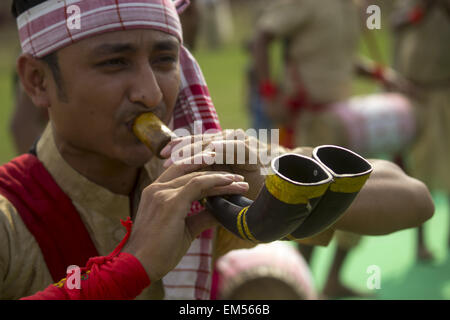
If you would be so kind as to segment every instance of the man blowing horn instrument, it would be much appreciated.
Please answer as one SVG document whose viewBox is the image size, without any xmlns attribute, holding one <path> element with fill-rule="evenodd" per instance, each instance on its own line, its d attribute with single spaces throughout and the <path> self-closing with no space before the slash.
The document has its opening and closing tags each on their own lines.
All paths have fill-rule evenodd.
<svg viewBox="0 0 450 320">
<path fill-rule="evenodd" d="M 50 123 L 32 151 L 0 167 L 0 223 L 3 230 L 0 234 L 0 286 L 1 298 L 56 299 L 208 299 L 211 285 L 211 257 L 235 248 L 254 245 L 226 234 L 209 212 L 195 201 L 211 196 L 231 194 L 256 195 L 264 180 L 257 165 L 228 165 L 219 169 L 203 162 L 199 164 L 167 163 L 166 168 L 133 133 L 132 126 L 136 118 L 143 113 L 152 112 L 173 129 L 182 128 L 193 129 L 194 120 L 201 120 L 202 130 L 221 128 L 201 72 L 193 57 L 183 48 L 181 28 L 177 11 L 186 6 L 185 1 L 152 0 L 46 1 L 15 0 L 13 4 L 23 51 L 17 62 L 17 70 L 24 89 L 36 106 L 48 108 Z M 372 160 L 373 173 L 344 216 L 325 232 L 330 236 L 336 228 L 366 234 L 383 234 L 419 225 L 432 216 L 434 209 L 428 190 L 422 183 L 405 175 L 398 167 L 389 162 Z M 80 289 L 71 289 L 64 277 L 70 265 L 83 266 Z M 67 28 L 67 8 L 70 4 L 80 7 L 81 29 Z M 174 145 L 193 137 L 185 137 L 171 142 L 160 155 L 168 159 Z M 241 144 L 236 140 L 227 140 L 226 135 L 218 132 L 224 138 L 215 144 Z M 280 150 L 307 154 L 310 149 Z M 203 157 L 205 152 L 201 149 L 191 157 Z M 127 230 L 126 236 L 121 224 L 121 219 Z"/>
</svg>

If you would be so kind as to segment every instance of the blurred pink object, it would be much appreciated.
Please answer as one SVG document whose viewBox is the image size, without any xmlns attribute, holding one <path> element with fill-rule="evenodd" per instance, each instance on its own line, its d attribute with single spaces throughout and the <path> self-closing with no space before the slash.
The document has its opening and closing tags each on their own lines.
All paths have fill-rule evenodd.
<svg viewBox="0 0 450 320">
<path fill-rule="evenodd" d="M 231 299 L 236 296 L 235 292 L 239 289 L 247 292 L 243 296 L 242 291 L 238 296 L 244 299 L 287 299 L 286 297 L 297 299 L 317 299 L 317 293 L 314 287 L 313 279 L 309 268 L 306 262 L 296 248 L 287 243 L 278 241 L 267 244 L 261 244 L 251 249 L 246 249 L 234 250 L 221 257 L 217 262 L 216 266 L 219 277 L 218 290 L 219 288 L 219 298 L 226 299 Z M 248 284 L 253 281 L 253 284 L 244 289 L 244 285 Z M 277 283 L 281 285 L 274 285 Z"/>
<path fill-rule="evenodd" d="M 416 135 L 417 129 L 416 119 L 411 101 L 404 95 L 397 93 L 379 93 L 362 96 L 355 96 L 346 101 L 335 103 L 330 106 L 329 112 L 336 117 L 335 121 L 340 122 L 345 129 L 347 138 L 347 146 L 353 150 L 368 155 L 375 155 L 381 153 L 397 153 L 406 149 L 413 141 Z"/>
</svg>

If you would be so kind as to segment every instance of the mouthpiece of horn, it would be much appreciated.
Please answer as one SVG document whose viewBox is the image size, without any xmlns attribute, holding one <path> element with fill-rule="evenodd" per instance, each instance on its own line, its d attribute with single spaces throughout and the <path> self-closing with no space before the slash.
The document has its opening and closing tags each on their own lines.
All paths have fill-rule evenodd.
<svg viewBox="0 0 450 320">
<path fill-rule="evenodd" d="M 161 158 L 160 153 L 163 148 L 170 142 L 172 138 L 176 138 L 176 136 L 157 116 L 152 113 L 145 113 L 136 118 L 133 127 L 133 132 L 157 157 Z"/>
</svg>

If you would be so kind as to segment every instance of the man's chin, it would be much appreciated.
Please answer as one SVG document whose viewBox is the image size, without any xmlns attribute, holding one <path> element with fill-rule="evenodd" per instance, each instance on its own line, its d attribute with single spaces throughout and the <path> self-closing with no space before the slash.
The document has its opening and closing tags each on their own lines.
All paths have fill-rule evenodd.
<svg viewBox="0 0 450 320">
<path fill-rule="evenodd" d="M 133 148 L 128 152 L 127 153 L 124 158 L 124 162 L 128 165 L 134 167 L 141 167 L 143 166 L 151 160 L 154 156 L 154 154 L 144 145 L 142 145 L 137 148 Z"/>
</svg>

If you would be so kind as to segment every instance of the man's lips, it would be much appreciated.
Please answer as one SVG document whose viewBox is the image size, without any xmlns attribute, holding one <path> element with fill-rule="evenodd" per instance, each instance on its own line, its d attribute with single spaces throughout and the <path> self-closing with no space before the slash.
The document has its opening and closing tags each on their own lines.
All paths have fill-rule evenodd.
<svg viewBox="0 0 450 320">
<path fill-rule="evenodd" d="M 133 129 L 133 127 L 135 119 L 131 120 L 130 119 L 127 123 L 126 121 L 126 126 L 129 132 L 130 132 L 134 134 Z"/>
<path fill-rule="evenodd" d="M 158 118 L 162 120 L 163 118 L 163 114 L 164 114 L 163 110 L 154 110 L 150 111 L 146 110 L 147 111 L 143 111 L 135 113 L 125 121 L 126 126 L 130 129 L 129 130 L 133 131 L 133 127 L 134 123 L 139 116 L 146 113 L 150 113 L 150 112 L 157 116 Z"/>
</svg>

